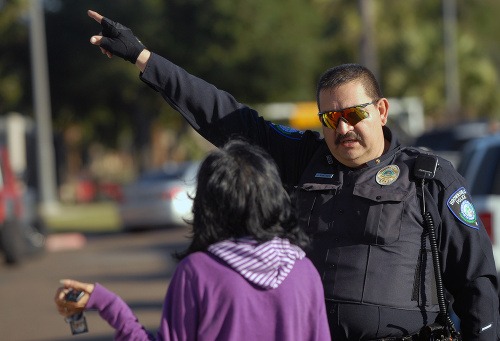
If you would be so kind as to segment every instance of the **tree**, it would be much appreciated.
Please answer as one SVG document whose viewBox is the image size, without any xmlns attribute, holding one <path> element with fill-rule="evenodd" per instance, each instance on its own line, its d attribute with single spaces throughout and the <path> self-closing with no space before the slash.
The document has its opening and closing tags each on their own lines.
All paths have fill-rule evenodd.
<svg viewBox="0 0 500 341">
<path fill-rule="evenodd" d="M 363 28 L 357 1 L 349 0 L 252 0 L 139 0 L 89 1 L 53 0 L 45 2 L 49 67 L 54 125 L 55 131 L 63 131 L 74 125 L 84 127 L 83 147 L 94 140 L 115 149 L 125 135 L 130 137 L 138 153 L 149 145 L 151 124 L 173 127 L 180 134 L 188 130 L 186 123 L 154 92 L 138 80 L 138 71 L 120 58 L 108 61 L 88 41 L 91 35 L 99 32 L 99 26 L 87 17 L 86 9 L 95 9 L 131 27 L 149 48 L 179 64 L 189 71 L 230 92 L 243 102 L 252 103 L 314 100 L 316 80 L 325 69 L 338 64 L 360 61 L 359 43 Z M 441 2 L 410 0 L 403 1 L 379 0 L 375 3 L 375 31 L 373 35 L 377 48 L 380 79 L 385 95 L 389 97 L 417 96 L 423 99 L 427 115 L 439 121 L 445 108 L 442 8 Z M 488 0 L 471 4 L 463 0 L 458 0 L 458 45 L 462 110 L 466 117 L 500 117 L 500 99 L 496 94 L 499 81 L 500 45 L 496 36 L 500 25 L 494 14 L 500 10 L 498 0 Z M 1 1 L 0 32 L 0 113 L 13 110 L 31 114 L 31 89 L 28 24 L 25 10 L 28 0 Z"/>
<path fill-rule="evenodd" d="M 29 38 L 28 32 L 25 25 L 27 4 L 26 0 L 14 0 L 6 2 L 0 2 L 0 51 L 3 51 L 0 55 L 0 113 L 4 114 L 10 111 L 17 111 L 24 112 L 28 106 L 30 100 L 31 90 L 29 86 L 30 73 L 30 69 L 25 67 L 30 64 L 29 53 L 29 46 L 27 42 Z"/>
<path fill-rule="evenodd" d="M 386 96 L 393 97 L 418 96 L 424 101 L 426 115 L 438 121 L 445 120 L 445 88 L 442 7 L 442 1 L 437 2 L 412 0 L 400 1 L 380 0 L 376 2 L 376 19 L 374 37 L 377 46 L 381 85 Z M 465 1 L 457 1 L 458 9 L 458 50 L 462 111 L 463 117 L 500 117 L 499 99 L 495 94 L 499 86 L 498 67 L 500 60 L 500 51 L 495 34 L 500 28 L 500 23 L 493 14 L 500 6 L 499 1 L 490 0 L 472 4 Z M 340 63 L 360 61 L 358 45 L 361 35 L 362 23 L 355 3 L 348 0 L 319 1 L 316 3 L 324 9 L 320 12 L 326 16 L 324 38 L 328 47 L 325 53 L 325 68 Z"/>
<path fill-rule="evenodd" d="M 178 127 L 177 131 L 186 132 L 186 123 L 164 103 L 160 97 L 138 81 L 138 71 L 123 60 L 106 61 L 97 49 L 88 43 L 90 36 L 99 32 L 99 26 L 87 17 L 86 10 L 92 8 L 132 28 L 135 34 L 152 50 L 177 62 L 191 72 L 231 92 L 241 100 L 251 102 L 309 100 L 314 97 L 314 73 L 318 58 L 316 32 L 321 27 L 316 13 L 307 0 L 290 0 L 284 8 L 279 2 L 263 0 L 249 2 L 222 0 L 198 1 L 194 0 L 146 1 L 88 1 L 84 3 L 67 0 L 60 2 L 60 7 L 48 10 L 46 22 L 52 99 L 55 125 L 64 130 L 66 125 L 78 122 L 86 128 L 85 135 L 88 141 L 98 140 L 110 146 L 115 146 L 119 139 L 119 132 L 131 132 L 135 135 L 134 144 L 140 149 L 149 143 L 151 121 L 159 121 Z"/>
</svg>

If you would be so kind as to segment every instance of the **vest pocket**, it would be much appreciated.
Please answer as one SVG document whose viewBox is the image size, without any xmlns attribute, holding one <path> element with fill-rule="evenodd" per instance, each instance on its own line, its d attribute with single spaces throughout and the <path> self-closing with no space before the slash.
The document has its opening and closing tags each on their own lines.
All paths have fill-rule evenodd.
<svg viewBox="0 0 500 341">
<path fill-rule="evenodd" d="M 324 217 L 320 217 L 320 212 L 318 212 L 319 208 L 326 202 L 332 199 L 338 189 L 339 185 L 307 183 L 297 188 L 297 206 L 299 209 L 297 216 L 299 224 L 309 235 L 312 235 L 319 232 L 324 232 L 328 230 L 328 226 L 326 222 L 330 221 Z"/>
<path fill-rule="evenodd" d="M 354 195 L 362 198 L 367 207 L 367 213 L 366 222 L 363 239 L 366 243 L 373 245 L 388 245 L 399 240 L 404 213 L 406 209 L 406 202 L 405 200 L 408 196 L 409 192 L 398 188 L 362 186 L 356 186 L 353 193 Z"/>
</svg>

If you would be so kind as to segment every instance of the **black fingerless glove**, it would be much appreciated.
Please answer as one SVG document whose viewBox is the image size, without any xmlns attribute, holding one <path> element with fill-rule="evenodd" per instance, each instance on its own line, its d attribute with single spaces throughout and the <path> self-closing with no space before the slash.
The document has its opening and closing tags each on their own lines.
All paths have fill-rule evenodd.
<svg viewBox="0 0 500 341">
<path fill-rule="evenodd" d="M 134 36 L 132 30 L 117 22 L 115 22 L 107 18 L 103 18 L 101 22 L 103 39 L 102 37 L 100 47 L 101 47 L 115 55 L 135 64 L 139 55 L 145 48 L 138 38 Z"/>
</svg>

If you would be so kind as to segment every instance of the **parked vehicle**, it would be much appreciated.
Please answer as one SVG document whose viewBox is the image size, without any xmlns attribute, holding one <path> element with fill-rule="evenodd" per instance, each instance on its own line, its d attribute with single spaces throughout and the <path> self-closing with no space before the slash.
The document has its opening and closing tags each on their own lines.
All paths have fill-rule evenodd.
<svg viewBox="0 0 500 341">
<path fill-rule="evenodd" d="M 44 250 L 45 232 L 43 223 L 38 214 L 37 205 L 34 191 L 24 187 L 22 183 L 16 178 L 11 168 L 9 159 L 8 150 L 4 146 L 0 145 L 0 250 L 4 255 L 6 263 L 11 264 L 18 264 L 25 256 Z"/>
<path fill-rule="evenodd" d="M 176 164 L 168 164 L 160 169 L 147 172 L 141 175 L 135 182 L 123 187 L 121 198 L 119 202 L 119 213 L 124 230 L 137 230 L 141 228 L 150 228 L 187 225 L 185 219 L 191 218 L 192 200 L 195 193 L 196 185 L 196 176 L 201 162 L 196 161 Z"/>
<path fill-rule="evenodd" d="M 448 160 L 456 167 L 457 167 L 460 162 L 460 158 L 462 149 L 466 143 L 474 139 L 487 136 L 487 135 L 491 134 L 492 127 L 492 123 L 486 120 L 479 120 L 477 121 L 466 121 L 458 124 L 442 127 L 427 131 L 416 138 L 413 144 L 418 147 L 424 147 L 429 149 L 434 153 Z"/>
<path fill-rule="evenodd" d="M 458 172 L 464 176 L 468 184 L 471 196 L 478 215 L 483 223 L 492 241 L 493 247 L 493 251 L 498 272 L 500 273 L 500 134 L 496 134 L 477 139 L 470 142 L 464 147 Z"/>
</svg>

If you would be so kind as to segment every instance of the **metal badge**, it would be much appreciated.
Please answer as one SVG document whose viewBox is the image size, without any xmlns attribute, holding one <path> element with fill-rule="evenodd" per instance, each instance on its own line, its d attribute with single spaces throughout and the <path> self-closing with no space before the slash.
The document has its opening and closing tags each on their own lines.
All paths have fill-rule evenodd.
<svg viewBox="0 0 500 341">
<path fill-rule="evenodd" d="M 395 182 L 398 178 L 400 173 L 400 168 L 396 165 L 388 165 L 377 172 L 376 177 L 376 182 L 381 185 L 386 186 L 384 185 L 389 185 Z"/>
</svg>

